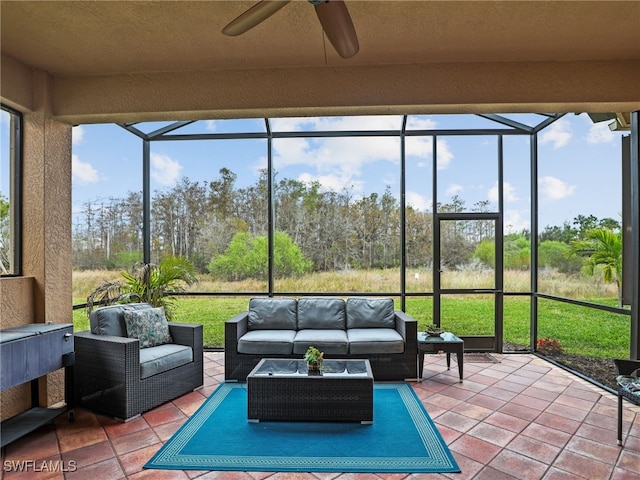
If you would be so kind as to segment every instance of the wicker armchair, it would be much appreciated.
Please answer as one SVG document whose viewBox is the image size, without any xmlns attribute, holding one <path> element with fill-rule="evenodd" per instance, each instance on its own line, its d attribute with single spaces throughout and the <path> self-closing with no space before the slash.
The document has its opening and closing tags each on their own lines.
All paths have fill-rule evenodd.
<svg viewBox="0 0 640 480">
<path fill-rule="evenodd" d="M 95 318 L 91 318 L 92 331 L 77 332 L 74 336 L 75 343 L 74 394 L 75 404 L 126 421 L 144 412 L 193 390 L 203 385 L 203 325 L 168 323 L 173 344 L 141 349 L 138 338 L 129 338 L 119 332 L 105 331 L 96 325 Z M 108 313 L 113 317 L 108 309 L 123 309 L 149 306 L 142 304 L 104 307 L 93 312 Z M 183 359 L 171 366 L 171 355 L 183 354 Z M 184 346 L 188 347 L 190 362 L 184 359 Z M 155 373 L 151 374 L 142 367 L 148 364 Z M 116 324 L 116 330 L 124 326 Z M 141 364 L 141 351 L 144 358 Z"/>
<path fill-rule="evenodd" d="M 614 359 L 619 375 L 617 378 L 618 387 L 617 391 L 618 397 L 618 422 L 617 435 L 618 445 L 622 445 L 623 406 L 623 397 L 635 405 L 640 405 L 640 391 L 634 391 L 628 382 L 629 378 L 636 370 L 640 369 L 640 361 L 618 359 Z"/>
</svg>

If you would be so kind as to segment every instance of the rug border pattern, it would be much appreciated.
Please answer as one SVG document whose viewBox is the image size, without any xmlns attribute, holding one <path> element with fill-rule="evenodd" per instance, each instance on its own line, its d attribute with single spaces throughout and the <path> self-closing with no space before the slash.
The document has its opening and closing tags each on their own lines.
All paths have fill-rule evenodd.
<svg viewBox="0 0 640 480">
<path fill-rule="evenodd" d="M 144 466 L 144 468 L 179 470 L 260 471 L 334 472 L 347 473 L 451 473 L 460 472 L 459 467 L 424 407 L 410 385 L 406 383 L 375 383 L 375 389 L 396 389 L 400 396 L 414 424 L 429 456 L 357 457 L 332 458 L 322 457 L 273 457 L 263 456 L 255 457 L 243 455 L 185 455 L 180 452 L 196 434 L 212 413 L 224 400 L 234 388 L 247 388 L 241 383 L 222 383 L 183 426 L 176 432 Z"/>
</svg>

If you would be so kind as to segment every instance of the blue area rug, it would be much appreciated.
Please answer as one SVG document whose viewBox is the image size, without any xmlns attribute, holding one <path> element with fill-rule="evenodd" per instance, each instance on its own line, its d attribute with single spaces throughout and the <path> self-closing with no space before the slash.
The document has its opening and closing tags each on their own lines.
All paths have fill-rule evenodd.
<svg viewBox="0 0 640 480">
<path fill-rule="evenodd" d="M 374 424 L 305 422 L 271 422 L 249 423 L 247 419 L 247 399 L 246 384 L 226 383 L 220 386 L 192 416 L 146 464 L 144 468 L 191 470 L 208 470 L 383 473 L 431 473 L 460 472 L 459 467 L 419 399 L 408 384 L 374 384 Z"/>
</svg>

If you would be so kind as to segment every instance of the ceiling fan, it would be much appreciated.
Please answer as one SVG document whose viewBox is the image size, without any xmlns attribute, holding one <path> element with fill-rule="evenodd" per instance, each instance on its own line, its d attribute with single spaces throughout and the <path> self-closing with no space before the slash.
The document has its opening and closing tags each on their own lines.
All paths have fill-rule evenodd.
<svg viewBox="0 0 640 480">
<path fill-rule="evenodd" d="M 306 0 L 315 6 L 316 13 L 324 31 L 332 45 L 341 57 L 348 58 L 356 54 L 359 49 L 358 39 L 348 9 L 342 0 Z M 223 35 L 236 36 L 244 33 L 268 18 L 286 5 L 291 0 L 262 0 L 231 21 L 222 31 Z"/>
</svg>

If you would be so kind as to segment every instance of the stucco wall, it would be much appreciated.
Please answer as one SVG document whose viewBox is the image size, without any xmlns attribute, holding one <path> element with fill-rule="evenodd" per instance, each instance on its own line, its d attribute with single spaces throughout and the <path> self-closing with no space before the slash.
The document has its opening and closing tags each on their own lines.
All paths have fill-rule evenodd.
<svg viewBox="0 0 640 480">
<path fill-rule="evenodd" d="M 34 76 L 33 98 L 35 110 L 24 114 L 23 174 L 23 277 L 0 279 L 0 325 L 4 328 L 32 323 L 72 323 L 71 204 L 71 126 L 52 119 L 51 112 L 52 79 L 46 74 L 38 71 Z M 27 384 L 2 392 L 2 407 L 1 416 L 3 420 L 31 407 L 30 388 Z M 39 406 L 49 406 L 64 400 L 64 370 L 60 370 L 40 379 Z"/>
</svg>

